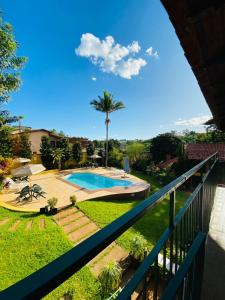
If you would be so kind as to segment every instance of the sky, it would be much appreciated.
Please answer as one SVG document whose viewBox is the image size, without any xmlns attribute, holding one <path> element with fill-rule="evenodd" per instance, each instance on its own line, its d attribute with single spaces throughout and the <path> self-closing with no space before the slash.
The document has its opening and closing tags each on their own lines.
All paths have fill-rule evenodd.
<svg viewBox="0 0 225 300">
<path fill-rule="evenodd" d="M 21 75 L 23 83 L 18 92 L 14 93 L 10 102 L 7 107 L 14 115 L 24 115 L 23 125 L 30 126 L 36 129 L 40 128 L 62 130 L 66 135 L 87 137 L 91 139 L 105 139 L 104 114 L 96 111 L 90 106 L 90 101 L 97 98 L 106 90 L 113 94 L 115 100 L 123 101 L 126 108 L 111 114 L 110 137 L 116 139 L 146 139 L 151 138 L 161 133 L 173 130 L 180 132 L 186 129 L 200 131 L 204 129 L 200 124 L 210 118 L 211 114 L 193 73 L 185 57 L 181 46 L 166 12 L 159 0 L 117 0 L 111 1 L 91 0 L 69 0 L 65 1 L 57 0 L 1 0 L 0 5 L 4 19 L 13 25 L 16 38 L 20 46 L 17 55 L 28 56 L 28 62 L 22 71 Z"/>
</svg>

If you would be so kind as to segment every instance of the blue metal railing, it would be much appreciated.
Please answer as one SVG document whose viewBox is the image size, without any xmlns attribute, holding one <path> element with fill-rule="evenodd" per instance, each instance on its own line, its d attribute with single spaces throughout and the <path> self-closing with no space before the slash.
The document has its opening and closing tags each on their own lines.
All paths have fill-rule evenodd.
<svg viewBox="0 0 225 300">
<path fill-rule="evenodd" d="M 200 211 L 202 216 L 207 205 L 201 207 L 200 193 L 203 193 L 202 188 L 204 186 L 209 174 L 217 160 L 217 154 L 214 154 L 185 173 L 142 202 L 134 208 L 117 219 L 113 222 L 84 241 L 46 266 L 10 287 L 0 293 L 0 300 L 23 299 L 39 299 L 46 295 L 66 280 L 85 265 L 98 254 L 129 228 L 144 215 L 167 196 L 170 195 L 170 206 L 169 227 L 164 233 L 149 256 L 144 260 L 134 277 L 128 284 L 119 296 L 119 299 L 128 299 L 137 286 L 146 276 L 153 262 L 156 266 L 154 270 L 158 271 L 158 254 L 163 248 L 164 258 L 164 263 L 166 256 L 166 249 L 165 242 L 170 239 L 170 261 L 172 264 L 173 258 L 173 245 L 179 245 L 179 254 L 175 264 L 178 268 L 178 258 L 182 262 L 187 252 L 189 245 L 189 241 L 187 242 L 189 235 L 178 240 L 178 235 L 183 233 L 177 226 L 178 221 L 174 214 L 175 208 L 175 191 L 185 182 L 198 171 L 202 171 L 202 181 L 199 187 L 198 193 L 193 192 L 188 201 L 190 208 L 192 205 L 192 199 L 198 197 L 198 201 L 195 201 L 196 205 L 195 212 Z M 202 221 L 196 223 L 196 227 L 192 226 L 192 230 L 202 230 L 204 225 Z M 185 216 L 185 221 L 183 225 L 181 219 L 180 224 L 185 228 L 187 227 L 187 221 Z M 155 291 L 154 295 L 157 295 L 157 287 L 158 283 L 156 282 L 155 287 Z M 170 266 L 169 277 L 172 277 L 172 267 Z M 162 272 L 167 273 L 163 264 Z M 213 188 L 210 193 L 212 199 L 213 192 Z M 183 234 L 188 234 L 185 229 Z M 173 234 L 175 227 L 177 232 Z M 211 200 L 207 202 L 212 205 Z M 208 209 L 206 214 L 210 215 Z M 191 236 L 195 237 L 193 231 Z M 180 211 L 180 216 L 183 214 Z M 124 294 L 126 297 L 122 298 Z"/>
</svg>

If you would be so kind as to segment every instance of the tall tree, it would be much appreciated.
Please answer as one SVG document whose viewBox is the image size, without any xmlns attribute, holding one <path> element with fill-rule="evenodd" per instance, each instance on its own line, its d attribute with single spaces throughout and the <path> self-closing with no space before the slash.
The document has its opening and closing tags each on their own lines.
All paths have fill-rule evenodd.
<svg viewBox="0 0 225 300">
<path fill-rule="evenodd" d="M 72 155 L 71 150 L 71 146 L 70 146 L 68 138 L 61 138 L 58 142 L 57 144 L 57 148 L 59 148 L 63 150 L 62 164 L 63 163 L 64 163 L 71 158 Z"/>
<path fill-rule="evenodd" d="M 88 157 L 89 157 L 94 154 L 95 149 L 94 144 L 95 143 L 90 142 L 87 147 L 87 153 Z"/>
<path fill-rule="evenodd" d="M 7 157 L 12 157 L 13 154 L 12 149 L 12 139 L 11 135 L 12 129 L 8 126 L 5 125 L 0 127 L 0 154 L 1 156 L 6 158 Z"/>
<path fill-rule="evenodd" d="M 21 135 L 20 133 L 19 141 L 19 145 L 18 154 L 19 156 L 25 158 L 29 158 L 29 160 L 32 156 L 31 146 L 31 142 L 29 140 L 28 134 L 24 133 L 22 133 Z"/>
<path fill-rule="evenodd" d="M 43 136 L 41 140 L 40 150 L 42 162 L 44 166 L 48 169 L 52 169 L 53 167 L 53 160 L 52 153 L 53 149 L 51 144 L 50 141 L 49 137 L 45 136 Z"/>
<path fill-rule="evenodd" d="M 178 137 L 170 133 L 164 133 L 166 134 L 161 134 L 156 137 L 152 139 L 152 143 L 151 144 L 150 149 L 152 156 L 153 159 L 155 163 L 159 163 L 160 161 L 164 161 L 166 160 L 166 156 L 169 155 L 172 157 L 179 157 L 184 154 L 183 153 L 183 144 L 182 140 Z"/>
<path fill-rule="evenodd" d="M 104 97 L 98 96 L 99 100 L 94 100 L 90 102 L 91 106 L 97 110 L 98 111 L 105 113 L 106 135 L 106 154 L 105 165 L 107 168 L 108 164 L 108 129 L 110 121 L 109 117 L 112 112 L 125 108 L 123 102 L 114 100 L 113 95 L 106 91 L 104 91 L 103 96 Z"/>
<path fill-rule="evenodd" d="M 19 71 L 24 65 L 27 59 L 24 57 L 17 57 L 16 53 L 19 44 L 15 40 L 12 26 L 8 23 L 3 22 L 2 18 L 0 18 L 0 127 L 8 123 L 15 122 L 19 118 L 11 116 L 7 110 L 2 110 L 2 105 L 8 102 L 10 98 L 10 93 L 16 91 L 19 87 L 21 83 Z"/>
<path fill-rule="evenodd" d="M 78 142 L 77 142 L 73 144 L 72 150 L 72 154 L 73 158 L 76 162 L 78 164 L 82 159 L 82 148 L 80 143 Z"/>
</svg>

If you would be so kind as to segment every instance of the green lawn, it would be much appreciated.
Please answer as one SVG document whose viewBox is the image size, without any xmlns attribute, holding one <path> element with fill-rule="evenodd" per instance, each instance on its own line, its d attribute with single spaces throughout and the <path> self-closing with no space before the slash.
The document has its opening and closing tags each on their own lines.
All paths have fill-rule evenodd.
<svg viewBox="0 0 225 300">
<path fill-rule="evenodd" d="M 168 225 L 169 205 L 168 197 L 167 199 L 165 199 L 155 207 L 128 230 L 124 234 L 118 238 L 118 243 L 129 251 L 130 249 L 130 242 L 134 234 L 142 234 L 147 240 L 150 246 L 152 247 L 165 229 Z M 80 202 L 78 205 L 81 210 L 82 210 L 94 221 L 102 228 L 137 205 L 141 201 L 135 200 L 111 200 L 90 200 L 88 201 Z M 160 189 L 160 185 L 158 183 L 156 178 L 152 177 L 136 172 L 133 174 L 151 183 L 151 194 L 155 192 Z M 182 191 L 177 193 L 176 209 L 178 210 L 182 205 L 187 196 Z"/>
<path fill-rule="evenodd" d="M 2 290 L 47 264 L 73 247 L 60 228 L 55 224 L 50 216 L 45 216 L 36 214 L 12 212 L 0 207 L 0 219 L 11 218 L 8 223 L 0 227 L 0 247 L 1 251 L 0 260 L 0 290 Z M 118 243 L 128 250 L 130 247 L 130 242 L 134 234 L 143 234 L 152 247 L 160 235 L 168 224 L 168 199 L 165 199 L 150 212 L 143 217 L 132 227 L 128 230 L 118 239 Z M 106 201 L 98 200 L 92 200 L 79 203 L 78 206 L 92 219 L 102 228 L 123 214 L 137 205 L 141 201 L 135 200 Z M 91 273 L 88 267 L 85 267 L 47 296 L 46 299 L 60 299 L 67 291 L 74 295 L 73 299 L 99 299 L 99 294 L 100 286 Z M 150 182 L 151 184 L 151 194 L 161 187 L 160 186 L 157 179 L 153 177 L 148 177 L 140 173 L 135 173 L 135 175 Z M 178 192 L 177 209 L 180 207 L 186 197 L 184 193 Z M 16 231 L 12 232 L 8 231 L 9 227 L 17 220 L 21 221 Z M 40 229 L 39 224 L 40 218 L 45 218 L 46 229 Z M 26 230 L 26 224 L 31 219 L 35 222 L 31 230 Z"/>
<path fill-rule="evenodd" d="M 60 228 L 53 222 L 51 217 L 46 217 L 34 214 L 13 212 L 7 210 L 0 207 L 0 220 L 10 217 L 10 221 L 6 224 L 0 227 L 0 247 L 1 251 L 0 260 L 0 290 L 2 290 L 47 264 L 65 252 L 72 248 L 72 246 Z M 85 267 L 45 298 L 47 299 L 59 299 L 65 293 L 69 291 L 74 294 L 74 299 L 97 299 L 97 294 L 99 289 L 99 285 L 91 273 L 88 267 Z M 8 231 L 11 224 L 15 222 L 16 219 L 22 221 L 15 232 Z M 46 228 L 41 230 L 39 227 L 39 222 L 40 218 L 45 218 Z M 26 230 L 26 224 L 31 219 L 35 222 L 31 230 Z"/>
</svg>

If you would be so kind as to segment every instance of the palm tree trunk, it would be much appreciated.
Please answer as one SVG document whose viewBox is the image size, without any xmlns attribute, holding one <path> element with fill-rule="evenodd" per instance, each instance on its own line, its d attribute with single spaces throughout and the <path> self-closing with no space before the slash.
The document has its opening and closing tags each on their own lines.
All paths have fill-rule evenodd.
<svg viewBox="0 0 225 300">
<path fill-rule="evenodd" d="M 109 121 L 108 123 L 109 118 L 109 114 L 107 112 L 106 115 L 106 153 L 105 166 L 107 169 L 108 165 L 108 129 Z"/>
</svg>

